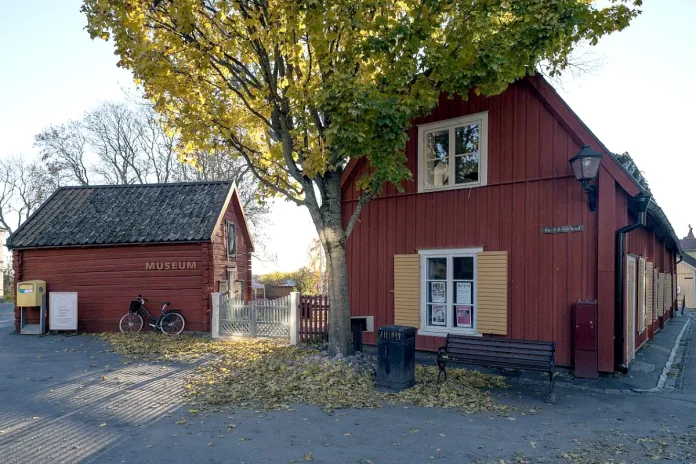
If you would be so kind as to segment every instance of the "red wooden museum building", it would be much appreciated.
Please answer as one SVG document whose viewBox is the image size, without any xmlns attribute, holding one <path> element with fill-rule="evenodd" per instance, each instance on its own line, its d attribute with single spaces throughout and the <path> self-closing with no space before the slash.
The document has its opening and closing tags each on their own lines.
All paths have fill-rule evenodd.
<svg viewBox="0 0 696 464">
<path fill-rule="evenodd" d="M 115 186 L 65 187 L 59 189 L 20 227 L 8 238 L 7 245 L 12 251 L 16 285 L 20 281 L 45 280 L 48 292 L 76 292 L 78 301 L 78 330 L 90 332 L 117 331 L 119 321 L 136 295 L 141 294 L 149 299 L 148 307 L 151 313 L 158 314 L 161 302 L 171 301 L 171 308 L 180 310 L 186 319 L 186 331 L 210 331 L 211 293 L 228 289 L 235 298 L 251 299 L 251 254 L 253 246 L 236 187 L 233 182 L 199 182 L 191 183 Z M 18 331 L 20 310 L 15 308 L 15 324 Z"/>
<path fill-rule="evenodd" d="M 468 98 L 442 96 L 438 107 L 428 116 L 414 121 L 406 150 L 412 180 L 402 183 L 402 192 L 390 185 L 365 207 L 347 245 L 352 316 L 374 316 L 375 326 L 397 323 L 417 327 L 417 349 L 437 350 L 448 333 L 556 341 L 556 364 L 573 367 L 582 347 L 602 372 L 622 371 L 642 345 L 670 318 L 675 298 L 676 263 L 681 252 L 676 234 L 659 206 L 645 195 L 649 194 L 624 168 L 542 77 L 534 76 L 518 81 L 498 96 L 484 97 L 471 92 Z M 369 170 L 365 160 L 350 162 L 343 179 L 343 210 L 346 223 L 358 203 L 357 180 Z M 584 318 L 573 323 L 577 301 L 587 301 L 578 317 Z M 594 333 L 576 334 L 575 326 Z M 375 343 L 375 333 L 369 333 L 366 342 Z M 583 347 L 574 346 L 573 337 L 583 341 Z"/>
</svg>

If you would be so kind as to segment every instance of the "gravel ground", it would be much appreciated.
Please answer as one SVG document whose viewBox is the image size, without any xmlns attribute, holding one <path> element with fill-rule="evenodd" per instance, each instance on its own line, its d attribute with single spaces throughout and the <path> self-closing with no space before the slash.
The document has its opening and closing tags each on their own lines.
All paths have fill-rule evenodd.
<svg viewBox="0 0 696 464">
<path fill-rule="evenodd" d="M 683 368 L 676 389 L 649 394 L 618 395 L 558 389 L 557 405 L 543 404 L 544 387 L 518 384 L 494 393 L 497 401 L 517 407 L 504 415 L 487 414 L 465 415 L 452 410 L 403 407 L 338 411 L 328 414 L 315 407 L 301 406 L 290 412 L 268 412 L 239 409 L 202 415 L 183 402 L 184 379 L 191 373 L 192 365 L 145 363 L 125 364 L 100 341 L 91 336 L 58 336 L 32 337 L 13 334 L 11 305 L 0 306 L 0 450 L 1 462 L 149 462 L 188 463 L 194 462 L 257 463 L 323 462 L 332 463 L 526 462 L 696 462 L 696 344 L 684 340 Z"/>
</svg>

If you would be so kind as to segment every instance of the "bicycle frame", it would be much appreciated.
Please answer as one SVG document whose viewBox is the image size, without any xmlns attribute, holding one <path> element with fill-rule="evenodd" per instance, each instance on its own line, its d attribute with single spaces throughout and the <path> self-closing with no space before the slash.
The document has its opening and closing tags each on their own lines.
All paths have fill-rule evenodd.
<svg viewBox="0 0 696 464">
<path fill-rule="evenodd" d="M 144 316 L 148 321 L 149 325 L 156 328 L 160 326 L 162 319 L 168 314 L 165 310 L 168 305 L 163 305 L 160 311 L 160 315 L 155 319 L 149 312 L 145 306 L 145 302 L 141 301 L 140 307 L 137 312 Z"/>
</svg>

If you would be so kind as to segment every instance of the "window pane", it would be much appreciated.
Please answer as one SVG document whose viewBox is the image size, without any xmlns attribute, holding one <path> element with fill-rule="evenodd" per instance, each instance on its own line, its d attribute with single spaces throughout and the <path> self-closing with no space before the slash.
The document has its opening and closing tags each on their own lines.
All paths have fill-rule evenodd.
<svg viewBox="0 0 696 464">
<path fill-rule="evenodd" d="M 446 276 L 447 268 L 447 261 L 445 257 L 441 258 L 428 258 L 428 280 L 444 280 L 448 277 Z"/>
<path fill-rule="evenodd" d="M 479 157 L 477 152 L 469 154 L 455 157 L 455 184 L 463 184 L 473 182 L 478 182 L 479 178 Z"/>
<path fill-rule="evenodd" d="M 453 257 L 453 280 L 474 280 L 474 258 L 470 256 L 468 257 Z"/>
<path fill-rule="evenodd" d="M 480 128 L 479 123 L 475 123 L 460 127 L 455 128 L 455 147 L 457 155 L 466 154 L 479 151 L 479 130 Z"/>
<path fill-rule="evenodd" d="M 436 159 L 437 160 L 430 160 L 426 161 L 426 170 L 427 172 L 426 177 L 427 185 L 434 187 L 441 187 L 449 185 L 449 173 L 448 162 L 442 162 Z"/>
<path fill-rule="evenodd" d="M 465 305 L 469 305 L 473 304 L 473 282 L 460 282 L 454 282 L 453 293 L 453 300 L 455 304 Z"/>
<path fill-rule="evenodd" d="M 453 327 L 473 327 L 473 307 L 466 305 L 455 305 L 453 313 Z"/>
<path fill-rule="evenodd" d="M 427 316 L 426 323 L 431 326 L 447 326 L 446 313 L 446 305 L 427 305 Z"/>
<path fill-rule="evenodd" d="M 446 163 L 449 156 L 449 129 L 445 129 L 445 130 L 429 132 L 426 136 L 426 160 L 437 159 Z"/>
<path fill-rule="evenodd" d="M 427 295 L 427 303 L 438 303 L 442 304 L 447 302 L 447 283 L 444 281 L 436 281 L 432 282 L 428 282 Z"/>
</svg>

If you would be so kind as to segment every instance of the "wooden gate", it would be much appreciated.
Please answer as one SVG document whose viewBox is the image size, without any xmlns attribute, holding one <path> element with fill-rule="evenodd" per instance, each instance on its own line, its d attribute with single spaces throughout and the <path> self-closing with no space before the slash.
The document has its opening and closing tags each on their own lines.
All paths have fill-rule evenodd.
<svg viewBox="0 0 696 464">
<path fill-rule="evenodd" d="M 300 337 L 300 341 L 304 343 L 320 343 L 328 340 L 328 325 L 329 305 L 327 295 L 311 296 L 302 295 L 300 299 L 300 323 L 299 327 Z"/>
</svg>

